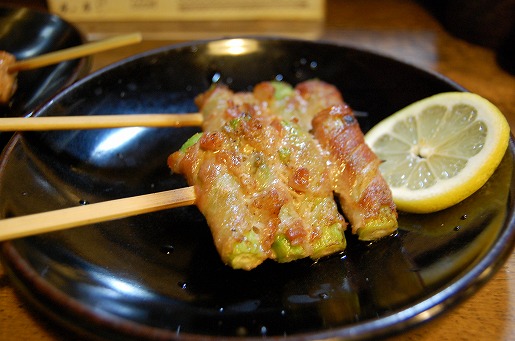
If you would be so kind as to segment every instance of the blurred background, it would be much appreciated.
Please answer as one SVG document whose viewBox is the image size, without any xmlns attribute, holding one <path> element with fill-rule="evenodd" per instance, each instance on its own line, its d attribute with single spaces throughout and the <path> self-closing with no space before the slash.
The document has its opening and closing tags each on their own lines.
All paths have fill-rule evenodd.
<svg viewBox="0 0 515 341">
<path fill-rule="evenodd" d="M 359 0 L 264 1 L 254 2 L 250 7 L 247 0 L 183 1 L 191 10 L 197 8 L 197 15 L 186 16 L 183 12 L 178 14 L 158 12 L 157 7 L 158 1 L 140 1 L 138 11 L 133 7 L 133 11 L 126 7 L 131 5 L 129 0 L 106 0 L 102 1 L 86 0 L 12 0 L 0 2 L 0 4 L 11 6 L 26 6 L 56 13 L 68 20 L 76 23 L 88 33 L 90 40 L 99 39 L 109 34 L 138 29 L 146 33 L 148 39 L 187 40 L 208 38 L 215 34 L 251 34 L 255 32 L 251 27 L 259 26 L 259 32 L 280 33 L 310 39 L 319 38 L 321 30 L 332 24 L 332 16 L 326 14 L 361 1 Z M 394 2 L 416 2 L 422 6 L 451 34 L 458 38 L 496 51 L 497 62 L 507 71 L 515 75 L 515 0 L 410 0 Z M 262 10 L 261 19 L 273 19 L 265 24 L 252 19 L 244 23 L 233 20 L 237 15 L 241 18 L 245 8 L 247 13 L 252 10 L 254 17 Z M 387 6 L 391 5 L 392 1 L 375 1 L 377 5 L 377 13 L 388 12 Z M 142 11 L 143 6 L 151 9 L 152 5 L 156 7 L 156 11 Z M 289 16 L 290 20 L 288 25 L 284 25 L 284 19 Z M 195 18 L 205 19 L 207 14 L 210 24 L 203 20 L 195 20 Z M 278 13 L 282 15 L 278 18 L 274 23 L 274 16 Z M 316 10 L 321 3 L 323 13 Z M 116 7 L 118 3 L 118 10 L 104 10 Z M 210 9 L 202 8 L 209 3 Z M 231 25 L 225 21 L 230 17 Z M 234 6 L 239 3 L 240 9 Z M 221 9 L 225 12 L 215 12 Z M 225 17 L 219 13 L 226 13 Z M 305 7 L 295 13 L 301 7 Z"/>
</svg>

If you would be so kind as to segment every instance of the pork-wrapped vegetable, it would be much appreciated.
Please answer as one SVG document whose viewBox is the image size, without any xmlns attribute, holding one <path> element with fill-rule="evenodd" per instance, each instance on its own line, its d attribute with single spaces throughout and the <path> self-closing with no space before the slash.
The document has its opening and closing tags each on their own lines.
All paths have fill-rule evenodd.
<svg viewBox="0 0 515 341">
<path fill-rule="evenodd" d="M 297 123 L 303 130 L 311 132 L 328 155 L 332 175 L 333 187 L 345 215 L 352 227 L 352 231 L 362 240 L 375 240 L 394 233 L 397 228 L 397 214 L 390 190 L 379 171 L 380 161 L 365 143 L 363 134 L 351 108 L 346 104 L 337 88 L 325 82 L 315 79 L 302 82 L 294 87 L 284 82 L 262 82 L 256 85 L 252 92 L 234 92 L 225 86 L 215 86 L 205 93 L 197 97 L 196 102 L 204 117 L 203 130 L 208 131 L 214 129 L 244 112 L 252 111 L 254 115 L 276 117 Z"/>
<path fill-rule="evenodd" d="M 360 240 L 370 241 L 379 239 L 395 232 L 398 226 L 397 219 L 397 213 L 390 189 L 379 171 L 380 160 L 365 143 L 363 134 L 355 117 L 350 107 L 343 105 L 328 108 L 319 112 L 313 121 L 313 135 L 324 149 L 328 151 L 328 156 L 330 160 L 333 183 L 333 188 L 347 219 L 349 220 L 353 233 L 358 235 Z"/>
<path fill-rule="evenodd" d="M 338 213 L 334 198 L 334 193 L 355 234 L 362 240 L 375 240 L 394 233 L 397 227 L 397 213 L 389 189 L 378 169 L 380 161 L 365 143 L 363 134 L 351 110 L 344 102 L 340 93 L 334 86 L 319 80 L 309 80 L 295 86 L 282 82 L 263 82 L 256 85 L 252 92 L 234 92 L 224 85 L 217 85 L 197 97 L 196 102 L 203 116 L 203 134 L 195 136 L 184 147 L 169 158 L 169 165 L 174 171 L 185 175 L 189 184 L 195 186 L 198 206 L 208 221 L 219 252 L 225 262 L 235 268 L 251 269 L 269 258 L 284 262 L 306 257 L 317 258 L 346 248 L 342 232 L 346 223 Z"/>
<path fill-rule="evenodd" d="M 333 195 L 331 180 L 326 158 L 311 135 L 292 123 L 268 116 L 261 116 L 250 112 L 228 122 L 220 129 L 196 135 L 179 150 L 171 155 L 168 162 L 172 170 L 185 176 L 189 184 L 195 187 L 198 208 L 204 215 L 211 230 L 216 247 L 223 261 L 235 269 L 251 270 L 267 259 L 286 262 L 307 257 L 315 259 L 346 249 L 344 233 L 346 223 L 338 211 Z"/>
</svg>

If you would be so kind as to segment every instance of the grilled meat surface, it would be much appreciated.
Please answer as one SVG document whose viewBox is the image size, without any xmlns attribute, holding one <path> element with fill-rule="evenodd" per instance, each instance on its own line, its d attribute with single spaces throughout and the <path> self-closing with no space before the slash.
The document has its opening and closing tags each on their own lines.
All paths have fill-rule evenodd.
<svg viewBox="0 0 515 341">
<path fill-rule="evenodd" d="M 344 233 L 346 223 L 340 213 L 334 200 L 330 175 L 326 158 L 311 135 L 294 124 L 269 116 L 258 116 L 251 112 L 231 120 L 220 129 L 195 136 L 185 147 L 171 155 L 168 162 L 173 171 L 185 175 L 189 184 L 195 187 L 198 208 L 204 215 L 211 230 L 217 250 L 225 263 L 236 269 L 251 270 L 267 259 L 285 262 L 307 257 L 315 259 L 346 249 Z"/>
<path fill-rule="evenodd" d="M 323 110 L 314 118 L 312 133 L 324 150 L 327 150 L 331 164 L 331 170 L 334 190 L 338 198 L 344 212 L 352 227 L 352 232 L 358 235 L 359 239 L 368 241 L 375 240 L 394 233 L 398 226 L 396 209 L 392 199 L 391 191 L 379 170 L 380 160 L 365 143 L 363 134 L 351 108 L 346 105 L 338 105 Z"/>
<path fill-rule="evenodd" d="M 210 90 L 198 96 L 195 101 L 200 111 L 203 115 L 202 131 L 211 131 L 219 129 L 223 124 L 239 116 L 243 112 L 253 111 L 253 115 L 264 116 L 274 116 L 297 124 L 306 131 L 311 131 L 311 121 L 318 112 L 330 106 L 344 103 L 340 93 L 334 86 L 319 80 L 309 80 L 292 87 L 289 83 L 275 81 L 258 83 L 251 92 L 234 92 L 224 85 L 213 86 Z"/>
</svg>

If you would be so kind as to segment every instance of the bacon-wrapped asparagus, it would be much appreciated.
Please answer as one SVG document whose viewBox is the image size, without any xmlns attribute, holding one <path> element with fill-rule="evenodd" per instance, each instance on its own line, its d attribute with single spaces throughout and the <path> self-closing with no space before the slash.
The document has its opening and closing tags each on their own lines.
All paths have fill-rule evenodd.
<svg viewBox="0 0 515 341">
<path fill-rule="evenodd" d="M 334 201 L 331 181 L 326 159 L 313 137 L 295 125 L 270 116 L 260 116 L 251 111 L 228 122 L 220 129 L 194 136 L 181 149 L 170 156 L 168 162 L 173 171 L 185 175 L 189 184 L 195 186 L 198 207 L 204 215 L 211 230 L 217 250 L 225 263 L 236 269 L 251 270 L 267 259 L 285 262 L 307 257 L 315 259 L 345 249 L 346 245 L 344 234 L 346 224 Z"/>
<path fill-rule="evenodd" d="M 353 233 L 358 234 L 359 239 L 368 241 L 375 240 L 394 233 L 397 228 L 397 214 L 390 190 L 386 182 L 380 173 L 379 168 L 380 160 L 365 143 L 363 134 L 354 116 L 351 108 L 346 105 L 338 105 L 326 109 L 317 114 L 313 122 L 313 134 L 323 149 L 327 150 L 332 165 L 331 169 L 333 182 L 333 188 L 338 198 L 343 211 L 351 224 Z"/>
<path fill-rule="evenodd" d="M 353 232 L 363 240 L 374 240 L 393 233 L 397 227 L 397 215 L 390 191 L 378 170 L 379 160 L 366 145 L 361 131 L 349 107 L 345 105 L 339 92 L 334 86 L 318 80 L 302 82 L 294 88 L 287 83 L 275 82 L 265 82 L 255 85 L 253 92 L 233 92 L 225 86 L 215 86 L 205 93 L 197 97 L 196 102 L 204 117 L 203 129 L 206 133 L 191 146 L 173 154 L 168 161 L 174 171 L 186 175 L 189 185 L 196 185 L 199 209 L 206 215 L 222 259 L 234 267 L 250 269 L 268 258 L 284 261 L 310 256 L 314 258 L 333 252 L 329 244 L 324 246 L 324 252 L 313 252 L 307 239 L 298 253 L 292 252 L 292 234 L 277 233 L 277 228 L 258 230 L 269 238 L 265 244 L 263 236 L 243 239 L 244 232 L 240 232 L 237 239 L 230 231 L 239 231 L 232 225 L 245 226 L 242 221 L 250 216 L 264 218 L 258 226 L 267 226 L 278 220 L 275 216 L 289 200 L 285 200 L 281 193 L 304 193 L 301 184 L 323 183 L 318 180 L 324 178 L 324 206 L 333 203 L 332 192 L 336 192 L 344 213 L 351 223 Z M 281 185 L 272 191 L 259 192 L 261 187 L 255 187 L 256 177 L 262 180 L 262 174 L 249 166 L 240 167 L 241 159 L 248 160 L 250 155 L 234 157 L 246 149 L 272 163 L 286 165 L 285 160 L 291 162 L 284 171 L 273 173 L 282 180 L 268 180 Z M 258 198 L 264 210 L 258 214 L 238 205 L 247 202 L 249 197 Z M 301 145 L 309 145 L 309 153 L 301 148 L 277 147 L 280 138 L 292 141 L 293 135 Z M 260 247 L 250 252 L 249 240 Z M 229 145 L 229 141 L 247 144 L 236 147 Z M 228 174 L 234 173 L 236 168 L 238 175 L 235 182 Z M 285 241 L 286 248 L 278 248 L 279 240 Z M 322 230 L 330 229 L 331 224 L 322 224 Z M 234 254 L 235 249 L 246 251 L 241 255 Z M 292 149 L 300 151 L 292 158 L 291 153 Z M 207 152 L 212 145 L 216 145 L 211 154 Z M 315 140 L 308 131 L 312 132 L 319 141 Z M 228 192 L 223 190 L 224 186 L 232 189 Z M 305 209 L 311 206 L 295 205 Z M 242 231 L 251 231 L 247 225 Z M 337 250 L 342 250 L 342 244 L 338 244 Z M 286 254 L 281 254 L 280 249 L 287 250 Z M 246 248 L 240 246 L 244 239 Z"/>
<path fill-rule="evenodd" d="M 197 97 L 196 102 L 204 116 L 203 130 L 208 131 L 220 127 L 224 122 L 252 109 L 253 115 L 277 117 L 297 123 L 303 129 L 312 133 L 327 153 L 331 163 L 333 187 L 345 215 L 351 224 L 353 232 L 362 240 L 375 240 L 395 232 L 397 228 L 397 214 L 390 190 L 379 171 L 380 161 L 365 143 L 363 134 L 351 108 L 345 104 L 339 91 L 332 85 L 319 80 L 308 80 L 293 87 L 285 82 L 263 82 L 256 85 L 252 92 L 234 92 L 224 86 L 217 86 Z"/>
</svg>

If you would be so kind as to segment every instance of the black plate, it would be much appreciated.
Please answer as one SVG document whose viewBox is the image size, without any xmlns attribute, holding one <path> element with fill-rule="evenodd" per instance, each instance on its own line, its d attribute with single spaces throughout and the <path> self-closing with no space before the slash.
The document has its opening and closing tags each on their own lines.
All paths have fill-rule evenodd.
<svg viewBox="0 0 515 341">
<path fill-rule="evenodd" d="M 282 265 L 270 261 L 249 272 L 231 270 L 221 264 L 202 216 L 195 207 L 180 208 L 7 242 L 1 247 L 4 266 L 18 289 L 38 307 L 73 330 L 106 338 L 188 339 L 230 337 L 260 338 L 267 337 L 318 339 L 337 337 L 358 339 L 388 335 L 428 320 L 470 295 L 496 271 L 510 254 L 515 241 L 512 193 L 515 187 L 512 181 L 514 145 L 512 141 L 500 168 L 482 189 L 459 205 L 435 214 L 425 215 L 401 214 L 399 235 L 371 244 L 363 244 L 350 235 L 348 251 L 314 263 L 305 260 Z M 337 85 L 350 105 L 369 116 L 359 118 L 364 130 L 388 115 L 414 101 L 436 93 L 463 89 L 445 78 L 379 55 L 331 44 L 279 39 L 245 38 L 183 44 L 151 51 L 118 63 L 84 78 L 61 93 L 36 114 L 45 115 L 195 111 L 193 96 L 206 90 L 215 79 L 243 91 L 262 80 L 281 79 L 294 84 L 307 79 L 318 78 Z M 2 218 L 186 186 L 182 178 L 170 175 L 165 159 L 197 129 L 126 128 L 103 130 L 26 133 L 10 143 L 0 165 L 0 210 Z"/>
<path fill-rule="evenodd" d="M 54 15 L 27 8 L 18 8 L 0 7 L 0 50 L 4 50 L 14 55 L 17 60 L 23 60 L 54 51 L 82 44 L 84 39 L 80 32 L 71 24 Z M 37 106 L 42 104 L 61 89 L 87 73 L 90 67 L 89 58 L 83 58 L 67 61 L 58 64 L 32 70 L 23 71 L 18 74 L 18 88 L 8 105 L 0 106 L 0 117 L 12 117 L 29 115 Z M 0 135 L 0 149 L 4 146 L 9 134 Z"/>
</svg>

